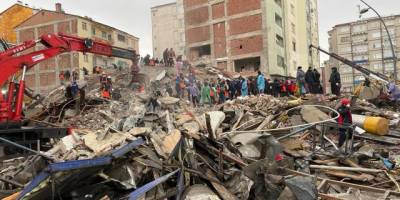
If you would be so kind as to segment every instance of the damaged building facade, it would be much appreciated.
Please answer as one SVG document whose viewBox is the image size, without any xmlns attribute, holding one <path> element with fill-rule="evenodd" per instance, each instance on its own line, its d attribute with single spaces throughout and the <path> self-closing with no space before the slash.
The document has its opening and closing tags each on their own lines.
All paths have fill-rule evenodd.
<svg viewBox="0 0 400 200">
<path fill-rule="evenodd" d="M 88 17 L 83 17 L 76 15 L 66 13 L 62 10 L 62 6 L 58 3 L 56 6 L 56 11 L 45 10 L 41 10 L 15 27 L 17 38 L 17 43 L 21 43 L 28 40 L 35 40 L 44 34 L 55 33 L 61 33 L 86 38 L 90 38 L 96 41 L 100 41 L 115 46 L 126 49 L 134 50 L 138 53 L 138 44 L 140 39 L 125 32 L 109 26 L 95 21 Z M 83 68 L 86 68 L 92 74 L 93 68 L 97 66 L 104 68 L 119 67 L 127 67 L 131 65 L 131 60 L 112 58 L 104 56 L 94 55 L 89 53 L 85 55 L 83 53 L 69 52 L 48 60 L 37 65 L 31 70 L 27 72 L 26 79 L 27 86 L 34 90 L 37 94 L 44 94 L 60 85 L 59 76 L 61 72 L 78 70 L 81 76 L 83 73 Z M 38 50 L 42 47 L 38 46 L 34 50 Z"/>
<path fill-rule="evenodd" d="M 186 56 L 194 66 L 209 65 L 217 67 L 222 70 L 239 72 L 260 70 L 268 75 L 283 75 L 294 76 L 298 66 L 319 68 L 319 53 L 314 51 L 309 52 L 308 45 L 314 43 L 318 43 L 317 0 L 293 0 L 289 1 L 275 0 L 231 0 L 219 1 L 197 0 L 183 0 L 185 23 Z"/>
</svg>

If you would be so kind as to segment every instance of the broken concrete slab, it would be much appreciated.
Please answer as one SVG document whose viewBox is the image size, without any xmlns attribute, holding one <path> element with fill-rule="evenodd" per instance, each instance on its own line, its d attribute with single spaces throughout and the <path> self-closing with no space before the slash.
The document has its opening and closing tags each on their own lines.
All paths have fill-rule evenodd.
<svg viewBox="0 0 400 200">
<path fill-rule="evenodd" d="M 84 142 L 84 144 L 96 154 L 100 154 L 104 152 L 114 148 L 122 144 L 129 137 L 125 134 L 119 133 L 113 133 L 107 134 L 107 136 L 102 140 L 97 140 L 97 134 L 94 132 L 90 132 L 90 133 L 83 136 L 82 138 Z"/>
</svg>

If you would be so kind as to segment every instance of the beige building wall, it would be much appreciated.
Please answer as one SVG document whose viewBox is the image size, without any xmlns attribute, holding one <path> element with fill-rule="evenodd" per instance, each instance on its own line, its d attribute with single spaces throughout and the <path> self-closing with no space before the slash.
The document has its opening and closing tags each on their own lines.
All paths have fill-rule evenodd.
<svg viewBox="0 0 400 200">
<path fill-rule="evenodd" d="M 382 73 L 389 76 L 393 74 L 394 68 L 391 49 L 387 34 L 381 22 L 376 18 L 370 18 L 359 21 L 336 25 L 329 33 L 330 51 L 348 59 L 357 64 L 376 72 Z M 352 92 L 355 86 L 356 86 L 365 79 L 360 72 L 354 70 L 350 67 L 331 58 L 329 61 L 329 66 L 338 68 L 341 75 L 342 89 L 345 92 Z M 400 51 L 400 48 L 396 44 L 400 37 L 400 15 L 385 17 L 385 22 L 388 28 L 394 44 L 396 52 Z M 328 70 L 328 74 L 329 76 L 332 70 Z"/>
<path fill-rule="evenodd" d="M 285 13 L 285 29 L 286 53 L 287 75 L 295 77 L 296 75 L 297 67 L 301 65 L 305 71 L 308 67 L 319 68 L 319 53 L 313 50 L 311 55 L 308 47 L 311 43 L 317 45 L 319 42 L 318 27 L 318 23 L 317 0 L 286 0 L 284 5 Z"/>
<path fill-rule="evenodd" d="M 185 55 L 185 45 L 184 22 L 184 18 L 183 1 L 181 0 L 179 2 L 173 3 L 158 6 L 151 8 L 152 22 L 152 28 L 153 50 L 153 57 L 161 59 L 163 58 L 163 53 L 166 48 L 173 48 L 177 56 L 178 55 Z"/>
</svg>

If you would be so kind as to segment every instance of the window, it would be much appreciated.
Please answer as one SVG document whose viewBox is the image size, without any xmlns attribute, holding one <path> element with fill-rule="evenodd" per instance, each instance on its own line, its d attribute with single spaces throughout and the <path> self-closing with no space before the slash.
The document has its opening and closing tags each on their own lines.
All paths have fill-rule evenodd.
<svg viewBox="0 0 400 200">
<path fill-rule="evenodd" d="M 296 52 L 296 42 L 292 42 L 293 51 Z"/>
<path fill-rule="evenodd" d="M 349 46 L 343 46 L 345 47 L 340 47 L 339 49 L 339 53 L 346 53 L 351 52 L 351 47 Z"/>
<path fill-rule="evenodd" d="M 291 23 L 291 30 L 294 35 L 296 32 L 296 28 L 294 23 Z"/>
<path fill-rule="evenodd" d="M 389 62 L 391 63 L 385 63 L 384 67 L 385 65 L 385 71 L 393 71 L 394 70 L 394 66 L 393 62 Z"/>
<path fill-rule="evenodd" d="M 280 67 L 284 67 L 284 58 L 282 56 L 278 55 L 277 56 L 277 65 Z"/>
<path fill-rule="evenodd" d="M 376 49 L 380 49 L 381 47 L 381 42 L 376 42 L 372 44 L 373 48 Z"/>
<path fill-rule="evenodd" d="M 373 37 L 371 38 L 377 39 L 375 38 L 380 38 L 381 36 L 381 32 L 380 31 L 376 31 L 374 32 L 373 32 L 371 36 Z"/>
<path fill-rule="evenodd" d="M 373 55 L 373 58 L 376 59 L 382 59 L 382 54 L 381 53 L 377 53 Z"/>
<path fill-rule="evenodd" d="M 282 17 L 280 17 L 276 12 L 275 15 L 275 21 L 278 26 L 282 27 Z"/>
<path fill-rule="evenodd" d="M 354 59 L 352 60 L 357 61 L 364 61 L 368 60 L 368 56 L 364 55 L 357 55 L 359 56 L 354 56 Z"/>
<path fill-rule="evenodd" d="M 92 28 L 92 34 L 95 35 L 96 35 L 96 30 L 93 26 Z"/>
<path fill-rule="evenodd" d="M 350 42 L 350 37 L 348 36 L 344 36 L 346 37 L 341 37 L 340 40 L 341 44 L 342 43 Z"/>
<path fill-rule="evenodd" d="M 376 64 L 372 64 L 374 65 L 372 66 L 374 71 L 381 71 L 382 69 L 382 63 L 374 63 Z"/>
<path fill-rule="evenodd" d="M 276 42 L 279 46 L 283 47 L 284 45 L 283 37 L 277 34 L 276 35 Z"/>
<path fill-rule="evenodd" d="M 86 22 L 82 22 L 82 28 L 83 30 L 87 30 L 87 23 Z"/>
<path fill-rule="evenodd" d="M 340 33 L 346 33 L 350 31 L 350 27 L 348 26 L 343 26 L 345 27 L 340 27 L 339 30 Z"/>
<path fill-rule="evenodd" d="M 354 46 L 353 48 L 356 53 L 364 52 L 368 51 L 368 46 L 367 45 L 364 45 L 360 46 Z"/>
<path fill-rule="evenodd" d="M 107 33 L 104 31 L 102 31 L 102 38 L 106 39 L 107 37 Z"/>
<path fill-rule="evenodd" d="M 366 36 L 364 35 L 360 36 L 356 36 L 352 38 L 353 42 L 356 43 L 363 42 L 367 42 L 368 40 Z"/>
<path fill-rule="evenodd" d="M 384 53 L 384 58 L 392 58 L 393 56 L 393 55 L 391 50 L 385 50 Z"/>
<path fill-rule="evenodd" d="M 366 31 L 366 27 L 367 29 L 366 25 L 355 25 L 355 27 L 354 25 L 352 29 L 353 31 L 354 32 L 361 32 Z"/>
<path fill-rule="evenodd" d="M 118 41 L 123 42 L 127 41 L 126 40 L 125 36 L 121 34 L 119 34 L 117 35 Z"/>
<path fill-rule="evenodd" d="M 371 22 L 373 23 L 369 23 L 368 27 L 369 25 L 369 28 L 373 29 L 371 28 L 378 28 L 379 26 L 379 22 Z"/>
<path fill-rule="evenodd" d="M 112 39 L 112 37 L 110 33 L 108 36 L 108 40 L 111 41 Z"/>
<path fill-rule="evenodd" d="M 275 3 L 279 6 L 281 7 L 282 5 L 282 0 L 275 0 Z"/>
<path fill-rule="evenodd" d="M 84 55 L 84 62 L 88 62 L 88 55 L 86 55 L 88 54 Z"/>
</svg>

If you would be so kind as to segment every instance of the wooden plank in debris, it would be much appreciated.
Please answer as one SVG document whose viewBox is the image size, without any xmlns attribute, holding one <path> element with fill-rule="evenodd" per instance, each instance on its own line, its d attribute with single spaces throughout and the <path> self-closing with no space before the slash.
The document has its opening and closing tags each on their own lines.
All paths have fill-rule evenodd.
<svg viewBox="0 0 400 200">
<path fill-rule="evenodd" d="M 367 182 L 374 180 L 375 177 L 373 175 L 362 173 L 347 172 L 341 171 L 331 171 L 327 170 L 329 171 L 324 171 L 324 173 L 325 173 L 332 176 L 344 178 L 350 178 L 350 179 L 358 181 Z"/>
<path fill-rule="evenodd" d="M 322 180 L 320 181 L 326 180 L 328 184 L 334 184 L 342 186 L 356 188 L 362 190 L 379 193 L 385 193 L 387 190 L 374 187 L 367 186 L 351 183 L 333 180 L 324 178 L 309 174 L 292 170 L 290 169 L 284 169 L 289 173 L 295 175 L 305 176 L 314 177 L 318 180 Z M 392 191 L 390 191 L 390 194 L 393 195 L 400 197 L 400 192 Z"/>
<path fill-rule="evenodd" d="M 400 139 L 384 136 L 379 136 L 371 134 L 366 134 L 368 133 L 360 135 L 358 134 L 354 134 L 355 139 L 356 138 L 359 138 L 373 141 L 386 144 L 395 145 L 399 145 L 400 143 Z"/>
<path fill-rule="evenodd" d="M 226 187 L 216 182 L 210 181 L 212 185 L 218 193 L 220 197 L 224 200 L 239 200 L 236 196 L 231 193 Z M 208 169 L 206 173 L 207 176 L 212 177 L 216 177 L 215 173 Z"/>
<path fill-rule="evenodd" d="M 163 149 L 165 153 L 169 155 L 173 150 L 178 143 L 181 137 L 181 135 L 180 131 L 175 129 L 176 130 L 171 131 L 171 133 L 166 136 L 162 142 L 163 146 Z"/>
<path fill-rule="evenodd" d="M 348 167 L 331 166 L 323 165 L 310 165 L 310 168 L 315 169 L 321 169 L 332 170 L 349 171 L 361 172 L 372 173 L 377 173 L 382 172 L 385 170 L 377 169 L 362 168 Z"/>
</svg>

